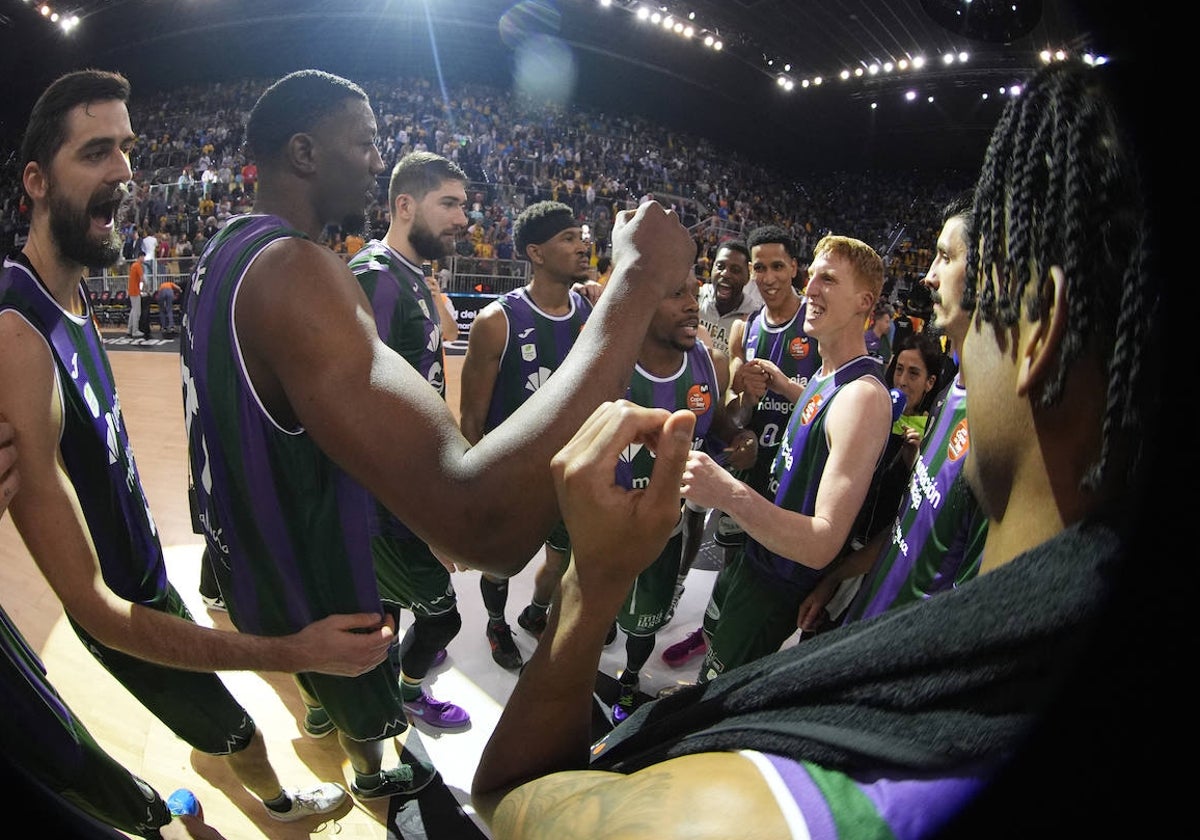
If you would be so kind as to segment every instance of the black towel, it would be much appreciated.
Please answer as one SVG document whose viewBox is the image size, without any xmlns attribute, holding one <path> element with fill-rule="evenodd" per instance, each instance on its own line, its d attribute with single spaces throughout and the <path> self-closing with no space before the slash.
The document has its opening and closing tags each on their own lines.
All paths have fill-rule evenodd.
<svg viewBox="0 0 1200 840">
<path fill-rule="evenodd" d="M 1113 529 L 1098 524 L 1075 526 L 993 572 L 981 576 L 952 591 L 825 633 L 724 674 L 708 683 L 641 707 L 596 748 L 592 768 L 630 772 L 668 758 L 700 752 L 752 749 L 810 761 L 835 770 L 943 771 L 1001 759 L 1015 751 L 1071 672 L 1108 599 L 1120 556 L 1120 543 Z"/>
</svg>

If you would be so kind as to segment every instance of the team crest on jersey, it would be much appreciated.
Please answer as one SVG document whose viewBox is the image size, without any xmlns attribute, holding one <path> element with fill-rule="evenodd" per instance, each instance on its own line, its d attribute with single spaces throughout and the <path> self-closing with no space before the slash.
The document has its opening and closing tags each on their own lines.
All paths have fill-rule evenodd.
<svg viewBox="0 0 1200 840">
<path fill-rule="evenodd" d="M 686 396 L 686 404 L 688 408 L 698 415 L 702 415 L 708 412 L 712 405 L 712 396 L 710 387 L 704 383 L 698 383 L 692 385 L 689 389 Z"/>
<path fill-rule="evenodd" d="M 536 344 L 530 343 L 521 345 L 521 355 L 523 360 L 527 362 L 534 361 L 537 357 Z"/>
<path fill-rule="evenodd" d="M 956 461 L 965 456 L 969 448 L 969 440 L 967 418 L 964 417 L 955 427 L 951 435 L 947 448 L 947 455 L 952 462 Z"/>
<path fill-rule="evenodd" d="M 644 447 L 644 444 L 635 442 L 628 445 L 624 450 L 619 457 L 620 461 L 627 464 L 631 464 Z"/>
<path fill-rule="evenodd" d="M 544 384 L 552 373 L 552 371 L 544 367 L 540 367 L 538 370 L 530 374 L 526 382 L 526 391 L 534 392 Z"/>
<path fill-rule="evenodd" d="M 811 350 L 810 343 L 806 337 L 795 337 L 790 342 L 788 348 L 788 352 L 791 357 L 798 360 L 802 360 L 808 357 Z"/>
<path fill-rule="evenodd" d="M 801 413 L 801 422 L 806 425 L 810 423 L 819 411 L 823 402 L 823 396 L 820 394 L 815 394 L 806 404 Z"/>
</svg>

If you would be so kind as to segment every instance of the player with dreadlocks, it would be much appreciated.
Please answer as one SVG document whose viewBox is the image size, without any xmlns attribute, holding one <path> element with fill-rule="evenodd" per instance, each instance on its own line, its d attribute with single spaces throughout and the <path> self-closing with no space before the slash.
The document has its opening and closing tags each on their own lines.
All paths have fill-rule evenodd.
<svg viewBox="0 0 1200 840">
<path fill-rule="evenodd" d="M 1058 711 L 1079 661 L 1092 651 L 1120 574 L 1145 531 L 1126 527 L 1156 508 L 1143 492 L 1154 426 L 1163 289 L 1151 265 L 1149 205 L 1124 108 L 1139 104 L 1111 86 L 1122 64 L 1095 67 L 1071 61 L 1044 67 L 1007 106 L 987 151 L 975 198 L 964 306 L 974 310 L 961 351 L 971 438 L 964 470 L 990 522 L 979 575 L 956 589 L 842 626 L 641 707 L 598 743 L 589 742 L 594 677 L 606 630 L 631 580 L 663 546 L 678 512 L 677 477 L 687 498 L 698 480 L 687 452 L 692 419 L 618 403 L 602 405 L 552 461 L 562 514 L 573 537 L 574 558 L 561 582 L 561 598 L 484 751 L 473 785 L 474 804 L 497 838 L 544 836 L 739 836 L 752 824 L 756 836 L 921 838 L 962 827 L 983 792 L 1011 780 L 1043 716 Z M 1071 777 L 1017 775 L 1016 791 L 967 837 L 1090 833 L 1082 825 L 1113 830 L 1121 817 L 1155 818 L 1144 797 L 1122 814 L 1123 797 L 1070 797 Z M 628 444 L 653 440 L 658 460 L 648 488 L 633 494 L 613 485 L 614 466 Z M 1087 724 L 1078 701 L 1055 726 L 1111 744 Z M 1100 785 L 1124 792 L 1133 774 L 1110 760 Z M 1071 751 L 1048 752 L 1052 765 L 1079 767 Z M 1028 807 L 1038 797 L 1054 810 Z"/>
</svg>

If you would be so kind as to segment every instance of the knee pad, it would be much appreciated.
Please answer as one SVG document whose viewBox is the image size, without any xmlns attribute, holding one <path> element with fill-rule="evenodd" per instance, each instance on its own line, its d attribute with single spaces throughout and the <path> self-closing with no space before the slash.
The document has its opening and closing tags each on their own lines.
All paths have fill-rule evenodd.
<svg viewBox="0 0 1200 840">
<path fill-rule="evenodd" d="M 420 647 L 431 659 L 436 652 L 446 646 L 460 631 L 462 624 L 461 614 L 456 609 L 433 616 L 415 616 L 411 631 L 413 637 L 412 648 Z"/>
</svg>

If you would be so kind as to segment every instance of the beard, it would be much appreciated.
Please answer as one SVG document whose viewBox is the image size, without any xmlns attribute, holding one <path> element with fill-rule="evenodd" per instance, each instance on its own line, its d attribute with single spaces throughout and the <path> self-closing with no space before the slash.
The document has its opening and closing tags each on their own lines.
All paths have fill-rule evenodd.
<svg viewBox="0 0 1200 840">
<path fill-rule="evenodd" d="M 88 238 L 92 221 L 92 209 L 110 200 L 105 195 L 96 195 L 84 208 L 74 208 L 56 192 L 52 182 L 47 192 L 51 233 L 62 256 L 71 261 L 90 268 L 104 268 L 116 264 L 121 256 L 122 237 L 116 226 L 109 235 L 98 240 Z M 112 207 L 115 214 L 117 205 Z"/>
<path fill-rule="evenodd" d="M 363 234 L 367 227 L 367 219 L 365 211 L 346 215 L 342 220 L 340 227 L 344 234 Z"/>
<path fill-rule="evenodd" d="M 418 216 L 414 221 L 408 235 L 409 242 L 417 254 L 424 260 L 440 260 L 452 253 L 454 246 L 448 246 L 444 240 L 430 229 L 423 219 Z"/>
</svg>

